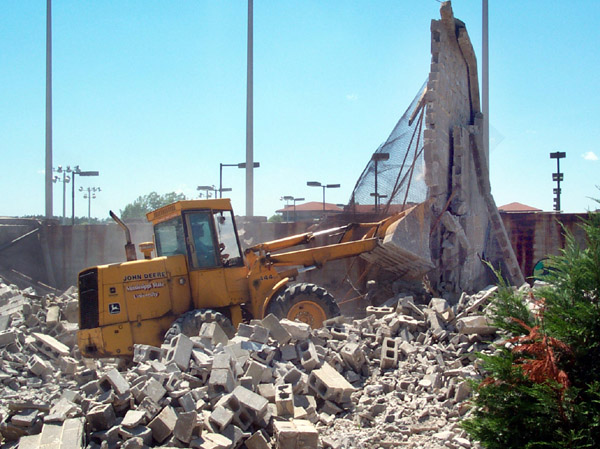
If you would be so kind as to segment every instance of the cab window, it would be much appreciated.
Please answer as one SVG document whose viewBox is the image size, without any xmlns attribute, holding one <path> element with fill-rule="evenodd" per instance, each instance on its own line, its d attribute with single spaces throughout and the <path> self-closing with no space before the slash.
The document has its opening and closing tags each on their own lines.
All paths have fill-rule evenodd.
<svg viewBox="0 0 600 449">
<path fill-rule="evenodd" d="M 223 266 L 229 267 L 234 266 L 239 266 L 243 265 L 243 261 L 237 238 L 233 219 L 233 215 L 231 211 L 221 211 L 214 214 L 215 229 L 217 230 L 217 235 L 219 246 L 219 253 Z"/>
<path fill-rule="evenodd" d="M 185 214 L 187 224 L 191 234 L 188 237 L 188 244 L 190 251 L 190 258 L 192 267 L 199 268 L 218 267 L 220 265 L 215 248 L 215 243 L 213 238 L 212 223 L 212 214 L 208 211 L 199 211 L 197 212 L 189 212 Z"/>
<path fill-rule="evenodd" d="M 186 253 L 185 239 L 183 230 L 183 226 L 181 217 L 177 217 L 170 220 L 158 224 L 154 226 L 154 230 L 156 243 L 156 249 L 158 256 L 171 256 Z"/>
</svg>

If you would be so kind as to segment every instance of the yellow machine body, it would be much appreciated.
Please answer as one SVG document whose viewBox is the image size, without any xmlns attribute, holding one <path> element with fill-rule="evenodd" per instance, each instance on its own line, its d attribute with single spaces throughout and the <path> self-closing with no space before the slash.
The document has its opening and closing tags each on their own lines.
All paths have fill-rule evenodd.
<svg viewBox="0 0 600 449">
<path fill-rule="evenodd" d="M 165 333 L 177 318 L 189 311 L 200 309 L 213 309 L 226 315 L 235 327 L 246 318 L 264 318 L 270 302 L 288 287 L 288 282 L 297 276 L 299 267 L 319 267 L 328 261 L 357 255 L 375 248 L 378 238 L 375 230 L 368 238 L 347 242 L 354 226 L 333 229 L 337 235 L 343 230 L 342 243 L 282 253 L 277 251 L 310 242 L 316 235 L 307 233 L 253 246 L 242 253 L 229 199 L 180 201 L 148 213 L 147 218 L 154 226 L 154 244 L 147 242 L 141 245 L 145 259 L 87 268 L 79 274 L 80 329 L 78 333 L 78 342 L 81 353 L 87 357 L 106 357 L 133 356 L 133 344 L 161 345 Z M 321 324 L 326 314 L 321 306 L 304 301 L 294 306 L 286 317 L 302 319 L 308 314 L 313 323 Z M 158 254 L 155 258 L 150 257 L 153 247 Z M 379 227 L 379 222 L 367 227 Z"/>
</svg>

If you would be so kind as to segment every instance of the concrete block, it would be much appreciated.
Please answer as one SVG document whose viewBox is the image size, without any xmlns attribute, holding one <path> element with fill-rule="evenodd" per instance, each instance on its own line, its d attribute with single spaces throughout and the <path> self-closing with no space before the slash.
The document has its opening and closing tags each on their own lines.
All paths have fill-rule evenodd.
<svg viewBox="0 0 600 449">
<path fill-rule="evenodd" d="M 394 339 L 389 338 L 385 338 L 381 347 L 380 368 L 383 369 L 396 368 L 398 365 L 398 355 L 399 347 L 398 342 Z"/>
<path fill-rule="evenodd" d="M 382 318 L 387 315 L 394 313 L 395 311 L 393 307 L 383 306 L 379 307 L 371 306 L 367 306 L 366 309 L 366 314 L 369 315 L 375 315 L 376 318 Z"/>
<path fill-rule="evenodd" d="M 127 394 L 130 390 L 130 386 L 128 382 L 121 374 L 117 369 L 112 369 L 101 377 L 99 380 L 99 388 L 104 391 L 111 389 L 118 395 Z"/>
<path fill-rule="evenodd" d="M 283 384 L 279 385 L 275 388 L 275 402 L 277 410 L 277 415 L 280 417 L 294 417 L 294 397 L 293 392 L 292 385 L 288 384 Z"/>
<path fill-rule="evenodd" d="M 232 441 L 231 447 L 238 448 L 241 444 L 243 440 L 248 434 L 240 429 L 240 428 L 234 425 L 230 425 L 220 433 L 227 438 Z"/>
<path fill-rule="evenodd" d="M 18 336 L 17 332 L 10 330 L 8 331 L 0 332 L 0 347 L 4 347 L 16 342 L 18 340 Z"/>
<path fill-rule="evenodd" d="M 291 321 L 287 319 L 283 319 L 279 322 L 284 328 L 292 337 L 294 340 L 301 341 L 309 338 L 310 334 L 310 327 L 308 324 L 295 321 Z"/>
<path fill-rule="evenodd" d="M 350 396 L 355 389 L 347 380 L 328 363 L 326 361 L 322 367 L 311 372 L 308 379 L 309 387 L 312 388 L 319 397 L 326 400 L 330 400 L 337 403 L 346 402 L 350 399 Z"/>
<path fill-rule="evenodd" d="M 296 347 L 296 345 L 290 344 L 287 344 L 280 346 L 281 358 L 284 361 L 294 361 L 298 360 L 298 355 Z"/>
<path fill-rule="evenodd" d="M 158 403 L 166 393 L 167 391 L 163 386 L 161 382 L 158 381 L 154 378 L 150 378 L 144 385 L 141 390 L 142 398 L 146 397 L 150 398 L 153 402 Z"/>
<path fill-rule="evenodd" d="M 301 341 L 297 344 L 297 348 L 300 359 L 302 365 L 306 371 L 311 371 L 321 365 L 321 363 L 314 344 L 310 341 L 306 340 L 305 341 Z"/>
<path fill-rule="evenodd" d="M 305 391 L 308 384 L 309 378 L 307 374 L 300 371 L 295 367 L 292 367 L 282 378 L 283 382 L 292 385 L 294 393 L 300 394 Z"/>
<path fill-rule="evenodd" d="M 46 324 L 52 326 L 56 325 L 60 320 L 60 308 L 57 304 L 53 306 L 49 306 L 46 311 Z"/>
<path fill-rule="evenodd" d="M 136 438 L 141 438 L 145 445 L 151 445 L 153 440 L 152 431 L 150 428 L 142 425 L 138 425 L 138 426 L 131 428 L 120 426 L 118 428 L 118 434 L 122 440 L 127 441 Z"/>
<path fill-rule="evenodd" d="M 39 444 L 36 449 L 76 449 L 84 447 L 84 418 L 71 418 L 60 424 L 54 423 L 44 424 L 40 435 L 38 435 L 39 439 Z"/>
<path fill-rule="evenodd" d="M 271 373 L 271 369 L 267 366 L 254 360 L 249 360 L 246 365 L 246 370 L 243 376 L 248 376 L 252 378 L 252 383 L 255 388 L 259 383 L 260 383 L 264 376 L 266 370 L 269 370 Z"/>
<path fill-rule="evenodd" d="M 448 322 L 454 319 L 454 313 L 451 307 L 446 299 L 442 298 L 432 298 L 429 304 L 429 308 L 433 310 L 438 313 L 441 318 L 446 322 Z"/>
<path fill-rule="evenodd" d="M 239 400 L 234 396 L 230 393 L 224 402 L 224 406 L 226 407 L 234 413 L 233 419 L 233 423 L 238 426 L 243 430 L 247 430 L 250 426 L 254 420 L 254 418 L 246 408 L 241 405 Z"/>
<path fill-rule="evenodd" d="M 50 358 L 57 360 L 62 356 L 68 356 L 70 352 L 68 347 L 54 338 L 48 335 L 43 334 L 35 332 L 31 334 L 34 338 L 32 344 L 37 350 Z"/>
<path fill-rule="evenodd" d="M 116 416 L 112 404 L 99 404 L 92 407 L 86 414 L 86 418 L 88 422 L 91 426 L 92 430 L 104 430 L 108 429 L 113 426 L 116 421 Z"/>
<path fill-rule="evenodd" d="M 152 346 L 140 344 L 134 344 L 134 352 L 133 361 L 138 364 L 150 361 L 156 360 L 160 360 L 164 357 L 165 351 L 164 349 Z"/>
<path fill-rule="evenodd" d="M 358 373 L 360 373 L 363 367 L 366 363 L 366 357 L 364 352 L 362 348 L 358 343 L 352 342 L 348 342 L 341 348 L 340 354 L 346 366 Z"/>
<path fill-rule="evenodd" d="M 216 426 L 216 430 L 223 431 L 226 427 L 230 425 L 234 417 L 234 412 L 231 410 L 220 405 L 215 407 L 209 418 L 210 422 Z"/>
<path fill-rule="evenodd" d="M 290 333 L 282 326 L 278 318 L 272 314 L 268 314 L 262 321 L 262 326 L 268 329 L 271 337 L 275 340 L 281 345 L 288 343 L 292 337 Z"/>
<path fill-rule="evenodd" d="M 191 392 L 187 392 L 178 398 L 178 400 L 180 407 L 182 407 L 185 412 L 189 412 L 197 410 L 196 409 L 196 401 L 194 398 L 193 394 Z"/>
<path fill-rule="evenodd" d="M 212 391 L 217 394 L 221 394 L 228 393 L 232 392 L 235 387 L 235 381 L 233 375 L 232 370 L 228 368 L 221 369 L 212 369 L 208 383 L 208 384 Z"/>
<path fill-rule="evenodd" d="M 461 318 L 456 321 L 456 327 L 460 334 L 465 334 L 490 335 L 495 333 L 497 330 L 497 328 L 490 326 L 486 317 L 478 315 L 476 316 L 472 316 Z"/>
<path fill-rule="evenodd" d="M 248 449 L 271 449 L 271 446 L 268 441 L 269 439 L 267 435 L 261 430 L 259 430 L 253 434 L 252 434 L 250 438 L 246 439 L 245 444 Z"/>
<path fill-rule="evenodd" d="M 146 416 L 146 420 L 149 421 L 153 419 L 161 410 L 160 406 L 153 400 L 149 397 L 145 397 L 139 405 L 137 409 L 144 412 Z"/>
<path fill-rule="evenodd" d="M 171 349 L 167 353 L 164 359 L 164 363 L 167 364 L 174 362 L 182 371 L 186 371 L 188 369 L 193 346 L 192 340 L 184 334 L 178 334 L 171 342 Z"/>
<path fill-rule="evenodd" d="M 52 365 L 41 358 L 38 355 L 34 354 L 29 359 L 26 366 L 29 371 L 35 375 L 39 377 L 49 374 L 53 371 Z"/>
<path fill-rule="evenodd" d="M 253 418 L 256 420 L 263 416 L 266 413 L 268 401 L 264 398 L 257 394 L 245 388 L 238 386 L 233 390 L 232 395 L 234 397 L 238 400 L 240 404 L 248 410 Z"/>
<path fill-rule="evenodd" d="M 290 421 L 275 421 L 273 425 L 274 427 L 274 435 L 276 443 L 276 448 L 281 449 L 318 449 L 319 435 L 315 426 L 307 420 L 294 419 Z"/>
<path fill-rule="evenodd" d="M 145 412 L 141 410 L 128 410 L 125 415 L 120 425 L 128 428 L 132 428 L 137 426 L 141 424 L 145 421 Z"/>
<path fill-rule="evenodd" d="M 209 323 L 203 323 L 199 333 L 199 337 L 203 340 L 210 341 L 211 344 L 214 345 L 220 344 L 225 345 L 230 341 L 226 334 L 218 323 L 214 322 Z"/>
<path fill-rule="evenodd" d="M 174 429 L 173 434 L 177 439 L 185 443 L 189 443 L 192 438 L 195 427 L 196 429 L 197 415 L 196 411 L 191 411 L 187 412 L 183 412 L 178 415 L 176 424 Z"/>
<path fill-rule="evenodd" d="M 205 433 L 201 436 L 203 441 L 200 446 L 196 447 L 203 449 L 231 449 L 233 442 L 228 438 L 223 435 L 215 433 Z"/>
<path fill-rule="evenodd" d="M 267 383 L 269 384 L 260 384 L 257 386 L 258 394 L 266 399 L 271 403 L 275 403 L 275 386 L 271 383 Z"/>
<path fill-rule="evenodd" d="M 172 433 L 175 427 L 177 420 L 177 415 L 173 408 L 167 405 L 148 425 L 152 432 L 152 436 L 157 442 L 161 443 L 167 439 Z"/>
</svg>

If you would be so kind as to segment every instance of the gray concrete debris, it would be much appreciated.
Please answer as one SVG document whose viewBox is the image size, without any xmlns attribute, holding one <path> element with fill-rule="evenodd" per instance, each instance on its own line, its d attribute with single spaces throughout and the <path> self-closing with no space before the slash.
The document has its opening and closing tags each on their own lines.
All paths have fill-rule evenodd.
<svg viewBox="0 0 600 449">
<path fill-rule="evenodd" d="M 82 360 L 64 311 L 74 300 L 74 293 L 42 297 L 1 284 L 0 359 L 0 432 L 6 447 L 44 447 L 43 432 L 64 438 L 64 429 L 74 427 L 74 448 L 127 447 L 258 448 L 307 448 L 406 447 L 415 449 L 449 443 L 451 447 L 477 447 L 458 426 L 461 418 L 469 414 L 470 379 L 480 377 L 474 353 L 492 351 L 487 342 L 495 330 L 487 325 L 481 309 L 490 298 L 492 288 L 471 296 L 463 295 L 455 305 L 437 297 L 422 305 L 410 297 L 399 295 L 387 301 L 385 307 L 373 307 L 365 319 L 332 321 L 327 328 L 312 330 L 302 323 L 268 317 L 245 325 L 230 340 L 216 326 L 204 326 L 197 337 L 180 336 L 159 348 L 136 344 L 134 357 L 126 370 L 114 360 Z M 52 319 L 48 322 L 48 307 L 52 307 Z"/>
</svg>

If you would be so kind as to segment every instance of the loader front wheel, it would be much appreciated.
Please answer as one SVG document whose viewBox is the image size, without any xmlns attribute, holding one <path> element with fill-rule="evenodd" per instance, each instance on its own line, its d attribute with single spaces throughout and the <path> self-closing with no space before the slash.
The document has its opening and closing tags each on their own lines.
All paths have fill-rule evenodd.
<svg viewBox="0 0 600 449">
<path fill-rule="evenodd" d="M 335 317 L 340 315 L 340 311 L 332 295 L 323 288 L 313 284 L 301 283 L 289 287 L 281 294 L 276 298 L 271 301 L 267 307 L 266 314 L 272 313 L 280 319 L 286 318 L 292 321 L 296 320 L 308 324 L 314 329 L 322 327 L 325 320 Z"/>
<path fill-rule="evenodd" d="M 198 336 L 203 323 L 217 322 L 230 339 L 235 335 L 235 330 L 231 322 L 226 316 L 221 313 L 211 309 L 194 309 L 183 314 L 176 320 L 172 324 L 165 334 L 164 340 L 167 344 L 171 339 L 180 334 L 184 334 L 189 337 Z"/>
</svg>

